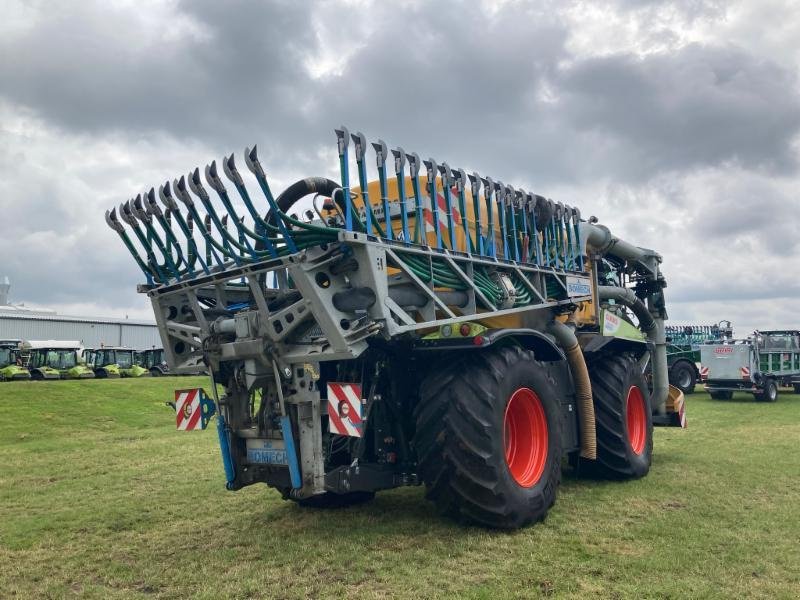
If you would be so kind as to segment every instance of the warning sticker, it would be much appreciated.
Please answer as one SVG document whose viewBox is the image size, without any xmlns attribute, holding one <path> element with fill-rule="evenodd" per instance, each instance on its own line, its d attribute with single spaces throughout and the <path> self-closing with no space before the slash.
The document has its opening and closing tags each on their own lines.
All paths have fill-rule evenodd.
<svg viewBox="0 0 800 600">
<path fill-rule="evenodd" d="M 328 398 L 327 409 L 329 420 L 329 429 L 331 433 L 353 437 L 362 437 L 363 432 L 361 386 L 353 383 L 327 383 L 327 394 Z"/>
</svg>

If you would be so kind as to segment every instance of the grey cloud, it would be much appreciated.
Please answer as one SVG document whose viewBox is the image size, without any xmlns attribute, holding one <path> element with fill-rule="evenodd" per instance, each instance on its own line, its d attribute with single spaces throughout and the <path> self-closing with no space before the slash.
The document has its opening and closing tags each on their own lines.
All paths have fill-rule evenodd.
<svg viewBox="0 0 800 600">
<path fill-rule="evenodd" d="M 78 3 L 43 13 L 28 31 L 0 42 L 2 93 L 8 99 L 36 110 L 40 115 L 62 128 L 93 134 L 111 131 L 145 132 L 166 131 L 178 138 L 212 138 L 225 144 L 235 138 L 237 146 L 254 125 L 268 125 L 281 130 L 286 122 L 299 121 L 298 101 L 306 92 L 307 78 L 302 61 L 304 54 L 314 50 L 314 32 L 308 28 L 309 3 L 288 1 L 263 3 L 225 2 L 187 2 L 163 16 L 187 24 L 172 36 L 173 22 L 161 22 L 154 37 L 151 23 L 137 14 L 136 7 L 116 8 L 106 3 Z"/>
<path fill-rule="evenodd" d="M 669 297 L 681 301 L 750 293 L 712 260 L 716 243 L 734 244 L 745 270 L 763 267 L 765 283 L 776 275 L 798 246 L 797 204 L 782 187 L 753 183 L 747 175 L 764 172 L 783 181 L 796 181 L 800 103 L 795 67 L 777 55 L 765 61 L 754 46 L 735 48 L 709 34 L 706 43 L 641 55 L 633 51 L 602 56 L 571 53 L 573 24 L 563 3 L 508 2 L 492 10 L 453 0 L 433 3 L 377 3 L 353 7 L 334 2 L 223 3 L 207 1 L 168 4 L 144 14 L 137 7 L 82 3 L 42 8 L 29 29 L 0 38 L 0 97 L 14 113 L 32 113 L 45 140 L 29 146 L 25 132 L 0 137 L 0 204 L 19 224 L 0 244 L 17 296 L 41 302 L 76 303 L 90 298 L 104 305 L 131 306 L 137 273 L 122 247 L 102 222 L 103 209 L 225 153 L 258 141 L 262 160 L 278 183 L 309 175 L 336 175 L 332 128 L 342 123 L 398 146 L 551 195 L 596 214 L 619 234 L 663 252 L 670 282 Z M 681 22 L 723 18 L 725 5 L 681 1 L 670 4 L 623 0 L 606 3 L 608 11 L 635 11 L 646 41 L 678 40 Z M 685 183 L 700 171 L 730 176 L 730 187 L 710 176 L 700 198 Z M 324 56 L 341 63 L 339 70 L 314 77 L 307 65 Z M 23 240 L 38 240 L 40 245 L 17 257 Z M 707 256 L 713 272 L 705 275 L 696 263 Z M 662 8 L 678 15 L 676 22 L 660 15 Z"/>
<path fill-rule="evenodd" d="M 744 166 L 786 173 L 797 169 L 797 154 L 792 144 L 800 130 L 800 97 L 795 74 L 772 62 L 760 60 L 741 50 L 690 45 L 677 52 L 637 58 L 629 55 L 616 55 L 587 59 L 561 72 L 560 83 L 564 108 L 572 117 L 572 122 L 582 130 L 595 130 L 601 135 L 610 137 L 610 144 L 621 154 L 620 167 L 628 166 L 624 175 L 629 180 L 645 179 L 660 171 L 722 165 L 731 160 Z"/>
</svg>

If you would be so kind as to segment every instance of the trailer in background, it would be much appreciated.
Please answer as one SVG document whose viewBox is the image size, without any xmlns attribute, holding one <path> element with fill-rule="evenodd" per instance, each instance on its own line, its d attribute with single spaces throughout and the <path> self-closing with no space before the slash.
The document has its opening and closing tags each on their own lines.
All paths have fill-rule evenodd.
<svg viewBox="0 0 800 600">
<path fill-rule="evenodd" d="M 700 344 L 732 339 L 733 333 L 731 321 L 723 320 L 716 324 L 710 325 L 674 325 L 664 327 L 667 341 L 667 358 L 670 384 L 678 388 L 685 394 L 693 393 L 696 385 L 700 380 L 700 373 L 699 366 L 701 361 L 700 350 Z"/>
<path fill-rule="evenodd" d="M 745 391 L 753 394 L 756 400 L 772 402 L 778 399 L 778 387 L 793 387 L 796 393 L 800 393 L 800 330 L 774 330 L 770 331 L 757 331 L 745 340 L 729 340 L 701 345 L 701 377 L 705 384 L 705 388 L 714 399 L 730 399 L 735 391 Z"/>
</svg>

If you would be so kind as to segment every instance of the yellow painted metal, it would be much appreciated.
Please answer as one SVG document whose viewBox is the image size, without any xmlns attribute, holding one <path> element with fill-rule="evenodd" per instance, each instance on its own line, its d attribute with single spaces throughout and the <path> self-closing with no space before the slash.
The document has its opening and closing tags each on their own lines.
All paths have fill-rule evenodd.
<svg viewBox="0 0 800 600">
<path fill-rule="evenodd" d="M 427 245 L 436 247 L 435 230 L 432 223 L 431 207 L 429 192 L 430 187 L 426 177 L 420 176 L 420 183 L 422 203 L 426 224 Z M 456 231 L 456 251 L 466 251 L 466 247 L 461 214 L 457 192 L 453 188 L 451 201 L 454 217 L 454 227 Z M 440 227 L 444 246 L 450 248 L 450 233 L 448 227 L 443 193 L 442 178 L 436 177 L 436 188 L 440 197 L 438 203 Z M 405 180 L 409 225 L 409 232 L 413 241 L 415 222 L 415 199 L 411 177 L 406 176 Z M 474 236 L 475 228 L 474 209 L 472 196 L 468 181 L 465 197 L 466 218 L 470 232 Z M 378 181 L 373 181 L 368 184 L 367 191 L 373 210 L 382 206 L 382 200 Z M 499 216 L 496 203 L 492 195 L 492 205 L 495 240 L 496 247 L 502 249 L 502 240 L 499 233 Z M 396 202 L 399 198 L 397 177 L 389 176 L 387 190 L 390 202 Z M 480 196 L 480 211 L 483 235 L 487 234 L 488 218 L 484 198 Z M 391 220 L 393 235 L 396 240 L 402 232 L 402 222 L 399 214 Z M 356 187 L 352 190 L 355 196 L 354 205 L 358 208 L 363 208 L 364 204 L 360 188 Z"/>
<path fill-rule="evenodd" d="M 473 198 L 469 185 L 466 181 L 465 200 L 466 215 L 461 215 L 458 193 L 453 187 L 451 195 L 451 206 L 454 214 L 459 216 L 453 220 L 456 231 L 456 251 L 467 251 L 461 218 L 465 218 L 474 243 L 475 224 Z M 425 225 L 427 245 L 435 247 L 436 237 L 433 225 L 427 177 L 421 175 L 419 179 Z M 524 315 L 514 314 L 475 320 L 487 328 L 515 328 L 524 327 L 523 321 Z M 450 234 L 447 224 L 442 177 L 436 177 L 436 188 L 439 195 L 438 202 L 440 229 L 444 246 L 450 248 Z M 416 203 L 411 177 L 404 177 L 409 234 L 413 242 L 416 227 L 415 210 Z M 597 317 L 595 307 L 591 302 L 582 302 L 579 306 L 574 318 L 580 324 L 597 324 Z M 500 233 L 501 219 L 493 193 L 492 196 L 492 213 L 495 247 L 499 256 L 502 256 L 503 242 Z M 383 206 L 379 181 L 368 182 L 367 190 L 370 204 L 374 210 L 382 214 Z M 387 178 L 387 195 L 390 203 L 395 204 L 399 198 L 397 177 L 390 173 Z M 485 198 L 480 195 L 479 202 L 482 235 L 487 235 L 488 219 Z M 364 202 L 360 186 L 352 188 L 354 206 L 358 211 L 364 208 Z M 394 239 L 398 239 L 402 233 L 402 221 L 399 214 L 390 220 Z M 378 219 L 380 226 L 384 227 L 383 219 Z M 519 232 L 522 224 L 517 224 Z M 396 271 L 390 268 L 390 273 Z"/>
</svg>

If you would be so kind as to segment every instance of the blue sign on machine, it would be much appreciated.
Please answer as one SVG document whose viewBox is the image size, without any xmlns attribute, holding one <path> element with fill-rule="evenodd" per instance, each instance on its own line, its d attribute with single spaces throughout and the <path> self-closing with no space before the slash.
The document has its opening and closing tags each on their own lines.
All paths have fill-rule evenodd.
<svg viewBox="0 0 800 600">
<path fill-rule="evenodd" d="M 287 452 L 283 440 L 247 439 L 247 459 L 249 463 L 277 465 L 287 465 L 288 461 Z"/>
</svg>

